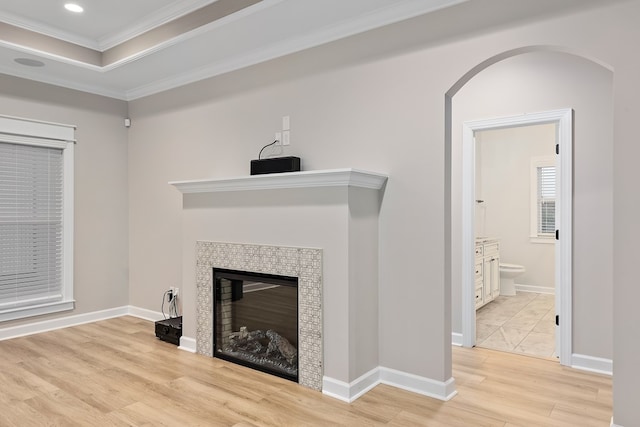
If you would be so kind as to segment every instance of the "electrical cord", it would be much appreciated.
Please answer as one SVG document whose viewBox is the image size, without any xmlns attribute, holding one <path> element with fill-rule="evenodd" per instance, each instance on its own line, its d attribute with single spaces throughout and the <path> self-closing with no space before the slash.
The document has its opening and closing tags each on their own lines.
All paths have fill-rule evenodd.
<svg viewBox="0 0 640 427">
<path fill-rule="evenodd" d="M 163 316 L 165 320 L 167 319 L 167 315 L 166 315 L 164 310 L 165 302 L 166 298 L 167 300 L 167 296 L 171 291 L 167 290 L 169 291 L 165 291 L 163 295 L 161 309 Z"/>
<path fill-rule="evenodd" d="M 177 302 L 178 296 L 174 294 L 172 290 L 166 290 L 163 295 L 161 309 L 163 316 L 166 321 L 167 317 L 167 313 L 165 313 L 165 303 L 168 299 L 168 314 L 169 318 L 179 317 L 178 307 Z"/>
<path fill-rule="evenodd" d="M 262 159 L 261 158 L 261 155 L 264 149 L 268 147 L 277 143 L 278 141 L 277 139 L 273 141 L 273 142 L 266 145 L 260 150 L 258 160 Z"/>
<path fill-rule="evenodd" d="M 173 295 L 173 297 L 169 305 L 169 313 L 170 317 L 174 318 L 179 316 L 178 314 L 177 299 L 178 299 L 177 295 Z"/>
</svg>

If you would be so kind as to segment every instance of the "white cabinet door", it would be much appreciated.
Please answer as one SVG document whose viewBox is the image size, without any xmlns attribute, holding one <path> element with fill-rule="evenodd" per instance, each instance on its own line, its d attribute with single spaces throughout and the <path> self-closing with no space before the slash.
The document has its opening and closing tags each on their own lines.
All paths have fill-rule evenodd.
<svg viewBox="0 0 640 427">
<path fill-rule="evenodd" d="M 492 289 L 492 282 L 493 278 L 491 272 L 492 271 L 491 264 L 491 258 L 485 258 L 483 264 L 483 279 L 484 299 L 484 303 L 490 302 L 493 298 Z"/>
<path fill-rule="evenodd" d="M 499 261 L 499 257 L 492 257 L 490 262 L 491 268 L 491 273 L 490 271 L 491 279 L 491 288 L 492 296 L 494 299 L 498 297 L 500 293 L 500 278 Z"/>
</svg>

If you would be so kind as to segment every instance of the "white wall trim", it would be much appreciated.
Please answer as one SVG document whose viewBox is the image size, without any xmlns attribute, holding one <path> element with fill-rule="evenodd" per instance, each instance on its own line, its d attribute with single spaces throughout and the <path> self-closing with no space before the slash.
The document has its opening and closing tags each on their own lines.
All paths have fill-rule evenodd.
<svg viewBox="0 0 640 427">
<path fill-rule="evenodd" d="M 178 348 L 178 349 L 190 352 L 191 353 L 196 353 L 196 339 L 191 337 L 181 336 L 180 340 L 180 344 Z"/>
<path fill-rule="evenodd" d="M 545 294 L 555 295 L 555 288 L 553 287 L 540 286 L 520 284 L 515 284 L 516 292 L 529 292 Z"/>
<path fill-rule="evenodd" d="M 614 421 L 613 417 L 612 415 L 610 426 L 613 427 L 623 427 L 623 426 L 615 424 Z"/>
<path fill-rule="evenodd" d="M 122 306 L 115 308 L 46 320 L 34 322 L 16 326 L 12 326 L 4 328 L 0 328 L 0 341 L 65 328 L 128 315 L 150 321 L 155 321 L 163 319 L 162 313 L 133 306 Z M 189 338 L 181 337 L 186 340 L 184 344 L 181 342 L 184 350 L 190 351 L 190 344 L 189 340 L 193 340 L 193 346 L 195 349 L 195 340 Z"/>
<path fill-rule="evenodd" d="M 160 312 L 150 310 L 133 306 L 128 306 L 128 314 L 135 317 L 154 322 L 163 319 L 164 315 Z"/>
<path fill-rule="evenodd" d="M 388 368 L 380 367 L 380 382 L 392 386 L 409 391 L 444 401 L 447 401 L 454 397 L 457 393 L 455 385 L 455 381 L 453 377 L 444 382 Z"/>
<path fill-rule="evenodd" d="M 328 377 L 323 377 L 323 382 L 322 393 L 326 395 L 346 402 L 351 403 L 372 389 L 379 384 L 384 384 L 444 401 L 448 401 L 457 394 L 454 377 L 445 382 L 437 381 L 431 379 L 385 367 L 376 367 L 350 383 L 345 382 Z"/>
<path fill-rule="evenodd" d="M 452 345 L 459 346 L 463 346 L 463 336 L 461 333 L 453 332 L 452 333 Z"/>
<path fill-rule="evenodd" d="M 326 376 L 323 376 L 322 393 L 326 395 L 348 403 L 353 402 L 380 383 L 379 367 L 377 367 L 364 374 L 355 380 L 349 383 Z"/>
<path fill-rule="evenodd" d="M 129 314 L 129 306 L 123 306 L 115 308 L 93 312 L 46 320 L 15 326 L 0 329 L 0 341 L 60 329 L 122 316 Z"/>
<path fill-rule="evenodd" d="M 577 369 L 595 373 L 603 374 L 611 376 L 613 375 L 613 360 L 602 358 L 579 354 L 573 353 L 571 359 L 571 367 Z"/>
</svg>

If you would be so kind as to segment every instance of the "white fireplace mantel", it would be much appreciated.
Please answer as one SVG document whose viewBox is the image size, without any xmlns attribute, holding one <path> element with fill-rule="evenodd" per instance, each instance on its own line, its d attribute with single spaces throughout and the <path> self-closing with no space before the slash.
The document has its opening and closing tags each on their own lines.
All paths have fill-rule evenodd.
<svg viewBox="0 0 640 427">
<path fill-rule="evenodd" d="M 344 169 L 322 170 L 282 173 L 246 176 L 229 178 L 176 181 L 168 182 L 184 194 L 192 193 L 225 192 L 255 190 L 326 187 L 344 187 L 348 186 L 379 190 L 383 187 L 388 178 L 385 174 L 346 168 Z"/>
</svg>

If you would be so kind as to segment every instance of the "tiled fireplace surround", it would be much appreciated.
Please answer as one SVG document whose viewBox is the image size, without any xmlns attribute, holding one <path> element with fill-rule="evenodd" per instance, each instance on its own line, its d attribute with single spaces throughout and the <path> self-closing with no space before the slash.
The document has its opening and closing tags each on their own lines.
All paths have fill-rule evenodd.
<svg viewBox="0 0 640 427">
<path fill-rule="evenodd" d="M 379 383 L 385 383 L 445 400 L 456 394 L 454 381 L 441 382 L 380 366 L 379 354 L 378 245 L 379 210 L 387 177 L 381 174 L 347 169 L 303 172 L 223 179 L 171 182 L 183 195 L 183 337 L 181 343 L 203 355 L 212 355 L 212 271 L 214 267 L 299 277 L 299 384 L 348 402 L 355 400 Z"/>
<path fill-rule="evenodd" d="M 213 299 L 212 272 L 213 268 L 219 268 L 268 274 L 298 277 L 298 349 L 299 383 L 313 389 L 322 390 L 322 253 L 320 249 L 267 246 L 263 245 L 243 244 L 197 241 L 196 247 L 197 328 L 196 333 L 196 349 L 197 353 L 213 357 Z"/>
</svg>

